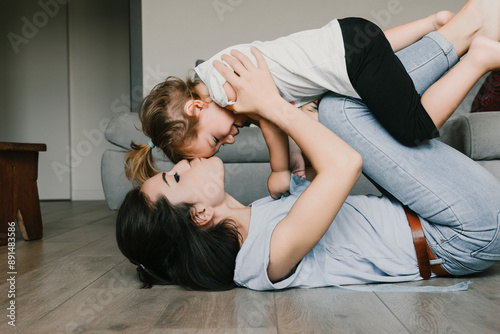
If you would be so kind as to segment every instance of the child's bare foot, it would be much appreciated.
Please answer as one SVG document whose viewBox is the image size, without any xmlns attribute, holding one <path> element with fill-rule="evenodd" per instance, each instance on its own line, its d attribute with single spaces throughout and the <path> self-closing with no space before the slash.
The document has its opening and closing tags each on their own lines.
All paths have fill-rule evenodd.
<svg viewBox="0 0 500 334">
<path fill-rule="evenodd" d="M 469 51 L 466 56 L 469 60 L 473 60 L 477 65 L 478 67 L 483 69 L 485 73 L 492 70 L 500 69 L 500 42 L 497 41 L 485 36 L 476 36 L 473 40 L 470 47 Z"/>
<path fill-rule="evenodd" d="M 436 30 L 440 28 L 449 22 L 455 15 L 454 13 L 450 11 L 445 10 L 436 13 L 432 15 L 432 22 L 435 29 Z"/>
<path fill-rule="evenodd" d="M 497 41 L 500 40 L 500 0 L 468 0 L 464 7 L 443 26 L 438 30 L 454 47 L 459 57 L 465 54 L 469 48 L 473 38 L 476 36 L 485 36 Z"/>
</svg>

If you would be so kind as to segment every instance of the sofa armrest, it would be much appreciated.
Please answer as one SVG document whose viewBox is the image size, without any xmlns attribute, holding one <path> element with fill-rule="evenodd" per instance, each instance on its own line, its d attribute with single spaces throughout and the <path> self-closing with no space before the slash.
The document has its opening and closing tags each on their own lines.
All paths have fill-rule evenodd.
<svg viewBox="0 0 500 334">
<path fill-rule="evenodd" d="M 114 115 L 106 127 L 105 138 L 111 143 L 123 149 L 129 150 L 131 141 L 133 141 L 138 144 L 146 144 L 149 142 L 149 138 L 142 132 L 142 125 L 139 118 L 138 113 L 132 112 L 122 112 Z"/>
<path fill-rule="evenodd" d="M 473 113 L 456 117 L 449 120 L 445 124 L 441 130 L 441 140 L 465 154 L 474 160 L 496 160 L 500 159 L 500 111 L 495 112 L 487 112 Z"/>
</svg>

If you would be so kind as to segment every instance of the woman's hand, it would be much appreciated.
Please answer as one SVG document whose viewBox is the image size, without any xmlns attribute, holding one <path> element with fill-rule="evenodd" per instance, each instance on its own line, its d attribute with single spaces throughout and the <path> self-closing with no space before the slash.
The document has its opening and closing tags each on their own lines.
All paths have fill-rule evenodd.
<svg viewBox="0 0 500 334">
<path fill-rule="evenodd" d="M 234 72 L 226 66 L 221 61 L 214 61 L 214 67 L 220 72 L 233 88 L 236 93 L 236 103 L 227 108 L 239 113 L 250 113 L 254 112 L 264 117 L 266 113 L 273 112 L 273 106 L 276 106 L 276 99 L 282 99 L 275 85 L 264 58 L 260 52 L 254 47 L 250 50 L 257 60 L 258 67 L 256 67 L 249 58 L 242 53 L 236 50 L 231 50 L 231 56 L 223 54 L 222 59 L 233 68 Z"/>
</svg>

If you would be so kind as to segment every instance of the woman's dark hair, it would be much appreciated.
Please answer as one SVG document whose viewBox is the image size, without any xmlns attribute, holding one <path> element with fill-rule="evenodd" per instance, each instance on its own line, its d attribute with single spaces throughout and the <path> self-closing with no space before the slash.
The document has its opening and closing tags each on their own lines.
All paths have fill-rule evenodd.
<svg viewBox="0 0 500 334">
<path fill-rule="evenodd" d="M 236 256 L 240 248 L 240 235 L 231 220 L 226 220 L 209 228 L 200 227 L 192 222 L 191 213 L 191 205 L 186 204 L 174 205 L 170 204 L 166 198 L 162 197 L 152 204 L 148 197 L 136 187 L 127 194 L 118 212 L 116 227 L 116 235 L 118 246 L 123 255 L 136 265 L 139 278 L 148 288 L 155 284 L 177 284 L 187 289 L 200 290 L 226 290 L 236 287 L 233 280 Z"/>
</svg>

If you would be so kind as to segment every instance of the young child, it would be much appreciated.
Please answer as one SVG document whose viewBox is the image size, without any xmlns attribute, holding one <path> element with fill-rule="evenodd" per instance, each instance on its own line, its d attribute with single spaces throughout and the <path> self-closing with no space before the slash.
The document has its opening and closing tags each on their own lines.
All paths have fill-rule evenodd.
<svg viewBox="0 0 500 334">
<path fill-rule="evenodd" d="M 269 42 L 256 42 L 251 45 L 240 45 L 232 48 L 248 55 L 253 44 L 262 52 L 281 95 L 288 101 L 299 106 L 316 99 L 328 90 L 355 97 L 361 97 L 383 126 L 398 140 L 408 145 L 414 145 L 436 136 L 440 127 L 456 107 L 447 101 L 440 101 L 439 95 L 431 89 L 420 98 L 410 78 L 394 52 L 416 41 L 429 32 L 441 27 L 453 17 L 452 13 L 444 11 L 386 31 L 386 35 L 374 24 L 363 19 L 351 18 L 332 21 L 323 28 L 301 32 Z M 140 115 L 144 131 L 156 146 L 160 147 L 171 161 L 176 162 L 184 158 L 207 157 L 214 155 L 223 144 L 232 144 L 245 118 L 226 109 L 237 97 L 232 88 L 213 67 L 211 59 L 195 69 L 202 82 L 190 80 L 186 83 L 179 79 L 170 77 L 156 88 L 145 98 Z M 268 184 L 271 195 L 277 197 L 286 192 L 289 179 L 288 138 L 272 124 L 264 120 L 259 123 L 269 148 L 272 172 Z M 149 146 L 131 145 L 136 151 L 127 155 L 127 176 L 141 183 L 158 172 L 153 167 Z M 458 46 L 452 41 L 459 56 L 463 55 L 470 44 L 469 40 Z M 464 17 L 472 15 L 467 13 L 457 19 L 453 26 L 457 29 L 464 25 Z M 225 59 L 218 54 L 213 59 Z M 475 6 L 481 1 L 472 0 Z M 455 85 L 464 85 L 459 81 Z M 452 39 L 444 34 L 445 38 Z"/>
</svg>

